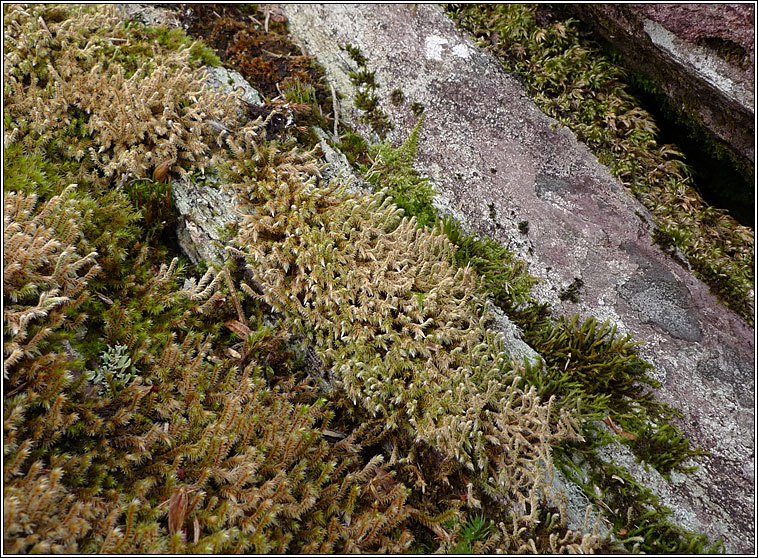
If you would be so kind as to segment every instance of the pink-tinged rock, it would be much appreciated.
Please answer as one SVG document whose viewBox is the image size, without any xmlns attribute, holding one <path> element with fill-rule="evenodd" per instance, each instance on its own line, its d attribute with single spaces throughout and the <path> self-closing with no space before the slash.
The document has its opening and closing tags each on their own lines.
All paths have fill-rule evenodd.
<svg viewBox="0 0 758 558">
<path fill-rule="evenodd" d="M 657 22 L 679 37 L 692 43 L 714 39 L 731 42 L 743 48 L 753 67 L 755 56 L 755 4 L 740 4 L 706 3 L 694 4 L 676 3 L 678 4 L 634 4 L 629 6 L 638 10 L 648 18 Z M 751 67 L 751 72 L 755 69 Z"/>
<path fill-rule="evenodd" d="M 573 4 L 569 6 L 571 12 L 612 44 L 623 54 L 626 65 L 651 79 L 669 96 L 674 106 L 695 123 L 704 126 L 716 143 L 727 149 L 744 169 L 753 169 L 755 162 L 755 86 L 755 4 L 676 4 Z M 724 53 L 729 50 L 738 52 L 727 61 Z M 747 64 L 741 63 L 745 55 L 748 59 Z"/>
</svg>

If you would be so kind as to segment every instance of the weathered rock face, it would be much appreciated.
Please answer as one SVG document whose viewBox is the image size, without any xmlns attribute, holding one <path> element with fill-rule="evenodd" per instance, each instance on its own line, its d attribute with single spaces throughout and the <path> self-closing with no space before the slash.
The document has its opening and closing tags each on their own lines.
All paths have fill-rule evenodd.
<svg viewBox="0 0 758 558">
<path fill-rule="evenodd" d="M 571 6 L 571 11 L 621 51 L 628 65 L 634 70 L 650 77 L 688 117 L 705 126 L 716 140 L 728 148 L 745 167 L 752 168 L 755 162 L 754 127 L 754 80 L 755 62 L 754 39 L 754 5 L 706 4 L 576 4 Z M 746 56 L 750 62 L 742 66 L 739 61 L 727 62 L 716 50 L 725 47 Z"/>
<path fill-rule="evenodd" d="M 741 47 L 749 57 L 751 65 L 754 66 L 755 56 L 755 31 L 754 26 L 755 6 L 751 4 L 677 4 L 632 4 L 631 6 L 642 13 L 648 18 L 657 22 L 679 37 L 691 43 L 697 44 L 714 40 L 728 41 Z"/>
<path fill-rule="evenodd" d="M 682 526 L 725 540 L 727 552 L 750 552 L 753 548 L 753 507 L 754 331 L 738 316 L 716 301 L 705 285 L 651 243 L 649 214 L 571 133 L 540 112 L 526 96 L 516 79 L 505 73 L 495 58 L 477 49 L 469 38 L 459 32 L 438 7 L 427 5 L 282 5 L 293 32 L 326 69 L 329 77 L 346 96 L 354 91 L 347 73 L 357 68 L 340 45 L 352 44 L 360 48 L 377 80 L 382 106 L 396 125 L 389 138 L 396 143 L 407 137 L 416 120 L 409 105 L 420 102 L 426 108 L 416 168 L 430 177 L 439 193 L 436 204 L 472 230 L 491 235 L 528 262 L 531 274 L 543 280 L 533 292 L 561 313 L 609 319 L 644 344 L 639 353 L 655 366 L 655 375 L 663 384 L 656 397 L 684 411 L 679 425 L 694 443 L 712 454 L 698 459 L 699 471 L 691 476 L 673 475 L 670 482 L 639 469 L 642 484 L 654 484 L 663 503 L 670 506 Z M 579 303 L 559 300 L 558 293 L 577 278 L 583 280 Z M 405 101 L 396 107 L 389 102 L 390 92 L 397 88 L 403 90 Z M 342 116 L 357 122 L 357 113 L 347 99 L 341 109 Z M 520 234 L 518 223 L 529 221 L 528 235 Z"/>
</svg>

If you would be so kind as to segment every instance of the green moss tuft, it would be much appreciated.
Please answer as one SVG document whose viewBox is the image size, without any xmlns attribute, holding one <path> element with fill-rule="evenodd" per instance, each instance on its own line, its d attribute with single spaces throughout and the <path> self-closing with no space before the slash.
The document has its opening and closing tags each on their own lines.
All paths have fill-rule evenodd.
<svg viewBox="0 0 758 558">
<path fill-rule="evenodd" d="M 418 139 L 423 117 L 416 125 L 407 139 L 397 148 L 392 148 L 389 143 L 378 144 L 370 147 L 368 155 L 372 162 L 371 167 L 359 167 L 364 174 L 366 180 L 377 189 L 386 189 L 387 193 L 398 206 L 406 210 L 407 214 L 415 217 L 420 226 L 432 226 L 436 220 L 436 212 L 431 203 L 435 193 L 428 179 L 421 177 L 418 172 L 413 169 L 412 164 L 418 150 Z"/>
<path fill-rule="evenodd" d="M 367 70 L 367 59 L 361 54 L 359 49 L 348 43 L 343 49 L 347 51 L 351 58 L 358 65 L 358 70 L 349 72 L 348 74 L 356 90 L 354 98 L 354 106 L 364 112 L 360 120 L 367 123 L 382 140 L 393 127 L 388 115 L 379 108 L 379 99 L 376 93 L 378 86 L 375 79 L 375 72 Z"/>
</svg>

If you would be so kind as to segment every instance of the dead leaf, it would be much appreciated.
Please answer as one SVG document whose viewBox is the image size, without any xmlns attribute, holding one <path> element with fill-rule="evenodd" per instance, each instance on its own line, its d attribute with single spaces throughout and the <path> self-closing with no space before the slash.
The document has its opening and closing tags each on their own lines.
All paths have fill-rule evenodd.
<svg viewBox="0 0 758 558">
<path fill-rule="evenodd" d="M 231 331 L 237 334 L 240 338 L 244 339 L 252 332 L 248 326 L 237 320 L 228 320 L 224 325 Z"/>
<path fill-rule="evenodd" d="M 168 525 L 170 534 L 174 534 L 181 529 L 186 515 L 188 499 L 186 489 L 183 485 L 182 487 L 175 488 L 169 500 L 168 511 Z"/>
<path fill-rule="evenodd" d="M 369 487 L 372 493 L 377 500 L 381 500 L 385 497 L 399 484 L 387 471 L 382 468 L 375 466 L 374 468 L 375 474 L 374 478 L 369 483 Z"/>
<path fill-rule="evenodd" d="M 638 438 L 635 434 L 627 432 L 618 427 L 612 420 L 610 416 L 606 416 L 603 422 L 607 424 L 616 434 L 627 439 L 631 440 L 635 440 Z"/>
<path fill-rule="evenodd" d="M 153 180 L 160 183 L 164 182 L 167 178 L 170 170 L 173 165 L 173 160 L 166 160 L 155 168 L 153 175 Z"/>
<path fill-rule="evenodd" d="M 267 6 L 266 9 L 267 12 L 270 16 L 271 20 L 281 23 L 288 21 L 281 8 L 274 6 Z"/>
</svg>

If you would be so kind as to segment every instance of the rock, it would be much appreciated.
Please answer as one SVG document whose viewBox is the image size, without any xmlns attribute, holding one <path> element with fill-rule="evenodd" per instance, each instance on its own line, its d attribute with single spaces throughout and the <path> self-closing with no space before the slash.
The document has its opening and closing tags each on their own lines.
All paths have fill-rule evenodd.
<svg viewBox="0 0 758 558">
<path fill-rule="evenodd" d="M 166 25 L 172 27 L 176 27 L 181 26 L 175 14 L 166 9 L 144 4 L 129 3 L 131 4 L 122 4 L 116 5 L 116 8 L 123 19 L 136 19 L 146 25 Z"/>
<path fill-rule="evenodd" d="M 620 50 L 631 69 L 650 77 L 690 119 L 705 126 L 716 140 L 733 153 L 742 166 L 752 170 L 755 162 L 754 127 L 755 114 L 754 110 L 755 94 L 754 5 L 716 4 L 574 4 L 570 11 Z M 732 51 L 732 62 L 725 60 L 725 50 Z"/>
<path fill-rule="evenodd" d="M 345 96 L 340 114 L 369 136 L 350 100 L 355 91 L 347 74 L 356 68 L 340 46 L 349 43 L 360 48 L 376 78 L 382 110 L 388 113 L 395 127 L 388 137 L 395 145 L 406 139 L 417 120 L 410 105 L 419 102 L 425 107 L 416 168 L 431 179 L 439 195 L 435 205 L 448 208 L 463 220 L 463 228 L 492 236 L 528 263 L 530 273 L 542 280 L 532 293 L 559 313 L 608 320 L 643 343 L 639 353 L 654 366 L 654 376 L 664 384 L 655 397 L 680 409 L 684 415 L 677 424 L 691 440 L 712 455 L 698 458 L 699 471 L 684 482 L 656 490 L 663 504 L 673 507 L 676 518 L 687 518 L 686 526 L 715 540 L 723 536 L 727 553 L 753 551 L 753 506 L 754 332 L 740 317 L 716 301 L 706 285 L 651 243 L 649 213 L 570 132 L 539 111 L 514 77 L 506 74 L 495 58 L 475 47 L 471 39 L 458 31 L 437 5 L 311 5 L 283 5 L 291 30 L 326 69 L 328 77 Z M 558 293 L 577 278 L 582 280 L 578 301 L 560 300 Z M 391 91 L 401 88 L 405 101 L 395 107 L 390 101 Z M 645 486 L 647 472 L 641 467 L 634 472 Z M 518 232 L 521 221 L 529 221 L 528 235 Z M 651 478 L 651 485 L 669 481 Z"/>
<path fill-rule="evenodd" d="M 225 93 L 233 92 L 241 89 L 242 97 L 247 103 L 257 106 L 263 104 L 260 94 L 252 87 L 239 72 L 222 67 L 205 67 L 206 77 L 205 81 L 208 86 L 220 90 Z"/>
<path fill-rule="evenodd" d="M 227 259 L 223 240 L 225 227 L 234 225 L 240 220 L 236 212 L 232 191 L 219 187 L 217 179 L 195 182 L 187 177 L 180 177 L 172 182 L 172 194 L 177 210 L 181 216 L 177 229 L 178 242 L 181 248 L 193 263 L 203 262 L 221 266 Z"/>
<path fill-rule="evenodd" d="M 207 175 L 203 175 L 201 180 L 194 181 L 187 177 L 182 177 L 172 182 L 172 195 L 178 211 L 182 215 L 177 230 L 179 245 L 194 264 L 202 261 L 221 266 L 226 259 L 222 241 L 225 227 L 234 225 L 239 221 L 231 191 L 221 187 L 220 181 L 212 169 Z M 259 93 L 238 72 L 221 67 L 206 67 L 205 83 L 208 87 L 226 92 L 237 91 L 246 102 L 253 105 L 258 105 L 262 103 Z M 230 132 L 222 123 L 207 121 L 212 128 L 222 136 Z"/>
</svg>

